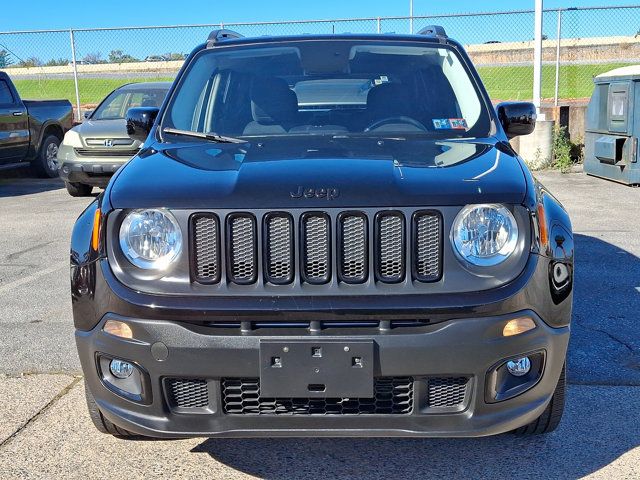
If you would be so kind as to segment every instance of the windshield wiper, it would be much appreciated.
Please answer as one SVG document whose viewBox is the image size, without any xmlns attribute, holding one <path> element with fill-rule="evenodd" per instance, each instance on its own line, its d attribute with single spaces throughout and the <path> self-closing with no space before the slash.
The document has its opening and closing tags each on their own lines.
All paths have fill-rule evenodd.
<svg viewBox="0 0 640 480">
<path fill-rule="evenodd" d="M 237 138 L 226 136 L 221 135 L 214 133 L 207 133 L 185 130 L 170 128 L 163 128 L 163 133 L 201 138 L 203 139 L 220 143 L 246 143 L 248 141 Z"/>
</svg>

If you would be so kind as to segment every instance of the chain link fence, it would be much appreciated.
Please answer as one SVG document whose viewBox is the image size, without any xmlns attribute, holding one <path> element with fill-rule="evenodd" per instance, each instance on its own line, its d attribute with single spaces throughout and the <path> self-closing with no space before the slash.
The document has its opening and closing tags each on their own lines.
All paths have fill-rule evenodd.
<svg viewBox="0 0 640 480">
<path fill-rule="evenodd" d="M 436 24 L 444 26 L 448 34 L 466 46 L 493 100 L 528 100 L 532 98 L 533 84 L 534 10 L 422 16 L 251 23 L 241 23 L 147 27 L 6 32 L 0 32 L 0 69 L 9 72 L 23 98 L 68 98 L 77 108 L 77 112 L 94 107 L 105 95 L 118 86 L 130 82 L 173 80 L 188 53 L 194 46 L 205 41 L 210 31 L 217 28 L 229 28 L 247 36 L 348 33 L 400 33 L 417 32 L 426 25 Z M 640 5 L 580 8 L 544 10 L 543 17 L 542 95 L 544 104 L 559 104 L 586 99 L 592 94 L 594 76 L 617 67 L 640 62 Z"/>
</svg>

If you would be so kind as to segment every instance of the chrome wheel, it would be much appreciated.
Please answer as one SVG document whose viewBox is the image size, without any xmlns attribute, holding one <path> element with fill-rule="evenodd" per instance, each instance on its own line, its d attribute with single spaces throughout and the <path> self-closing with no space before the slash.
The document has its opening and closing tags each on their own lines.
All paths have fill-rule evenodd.
<svg viewBox="0 0 640 480">
<path fill-rule="evenodd" d="M 48 168 L 52 171 L 57 171 L 57 167 L 58 163 L 57 160 L 58 146 L 54 143 L 50 143 L 47 147 L 45 153 L 46 160 Z"/>
</svg>

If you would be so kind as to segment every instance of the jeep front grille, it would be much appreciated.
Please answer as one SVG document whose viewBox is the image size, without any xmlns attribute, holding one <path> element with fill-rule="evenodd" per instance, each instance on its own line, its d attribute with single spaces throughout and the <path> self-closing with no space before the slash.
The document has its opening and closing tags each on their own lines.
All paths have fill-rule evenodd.
<svg viewBox="0 0 640 480">
<path fill-rule="evenodd" d="M 413 265 L 415 278 L 421 281 L 434 281 L 439 279 L 440 275 L 440 251 L 442 247 L 441 236 L 442 238 L 442 224 L 439 214 L 433 211 L 425 211 L 414 214 L 414 222 L 413 229 L 415 233 L 414 239 L 413 252 L 414 256 Z"/>
<path fill-rule="evenodd" d="M 330 277 L 330 221 L 327 215 L 323 214 L 310 213 L 302 216 L 302 266 L 304 279 L 308 282 L 314 284 L 319 284 L 326 283 Z"/>
<path fill-rule="evenodd" d="M 367 284 L 371 282 L 386 284 L 400 283 L 409 280 L 422 283 L 439 281 L 442 275 L 443 223 L 441 213 L 433 210 L 416 210 L 410 217 L 403 212 L 390 210 L 375 213 L 358 211 L 335 212 L 331 215 L 324 212 L 267 212 L 258 218 L 251 213 L 235 212 L 219 217 L 215 213 L 201 212 L 191 214 L 190 227 L 191 274 L 194 281 L 201 284 L 231 283 L 242 285 L 261 283 L 275 285 Z"/>
<path fill-rule="evenodd" d="M 220 236 L 217 216 L 210 214 L 200 214 L 194 216 L 192 220 L 192 230 L 193 240 L 195 248 L 193 249 L 194 257 L 193 259 L 195 279 L 201 283 L 217 283 L 220 279 Z"/>
<path fill-rule="evenodd" d="M 462 406 L 467 398 L 469 383 L 469 377 L 434 377 L 428 379 L 428 390 L 427 394 L 428 398 L 427 404 L 429 408 L 453 408 Z"/>
<path fill-rule="evenodd" d="M 380 377 L 375 379 L 374 386 L 374 394 L 372 398 L 270 398 L 262 397 L 260 393 L 260 382 L 258 378 L 223 378 L 221 382 L 222 405 L 224 413 L 228 415 L 374 415 L 378 414 L 395 415 L 406 415 L 411 413 L 413 409 L 413 377 Z"/>
<path fill-rule="evenodd" d="M 228 232 L 228 275 L 233 282 L 240 284 L 250 284 L 255 282 L 257 277 L 257 255 L 256 251 L 257 247 L 256 224 L 255 219 L 252 215 L 243 213 L 230 215 L 227 222 Z"/>
<path fill-rule="evenodd" d="M 362 283 L 367 279 L 368 271 L 367 219 L 363 214 L 357 213 L 345 213 L 340 216 L 339 221 L 339 243 L 341 247 L 338 252 L 340 258 L 339 265 L 339 273 L 342 280 L 348 283 Z"/>
<path fill-rule="evenodd" d="M 183 408 L 202 408 L 208 406 L 209 402 L 208 389 L 208 385 L 206 379 L 193 379 L 167 378 L 165 381 L 165 387 L 170 405 Z"/>
<path fill-rule="evenodd" d="M 265 274 L 268 281 L 275 284 L 286 284 L 292 282 L 294 267 L 293 222 L 289 214 L 285 214 L 276 213 L 265 216 L 265 237 L 266 241 L 265 256 Z"/>
<path fill-rule="evenodd" d="M 400 212 L 386 212 L 377 215 L 376 222 L 376 272 L 380 281 L 391 283 L 396 283 L 404 280 L 405 260 L 405 253 L 404 218 Z"/>
</svg>

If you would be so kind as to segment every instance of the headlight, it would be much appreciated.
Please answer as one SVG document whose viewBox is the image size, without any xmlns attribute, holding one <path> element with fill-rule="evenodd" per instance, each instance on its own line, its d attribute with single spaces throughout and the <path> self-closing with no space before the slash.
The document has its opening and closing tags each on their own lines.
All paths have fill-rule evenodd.
<svg viewBox="0 0 640 480">
<path fill-rule="evenodd" d="M 120 228 L 119 238 L 122 251 L 128 260 L 134 265 L 143 269 L 161 270 L 167 268 L 169 264 L 177 258 L 182 248 L 182 235 L 179 225 L 169 211 L 162 209 L 145 209 L 133 211 L 126 216 Z"/>
<path fill-rule="evenodd" d="M 78 148 L 82 148 L 83 146 L 80 135 L 78 132 L 73 129 L 66 131 L 63 141 L 63 144 L 70 147 Z"/>
<path fill-rule="evenodd" d="M 515 218 L 507 208 L 501 205 L 491 204 L 482 204 L 478 205 L 468 205 L 459 212 L 454 221 L 452 229 L 452 237 L 455 250 L 462 259 L 474 265 L 483 266 L 491 266 L 499 264 L 508 258 L 516 250 L 518 235 L 518 228 Z"/>
</svg>

